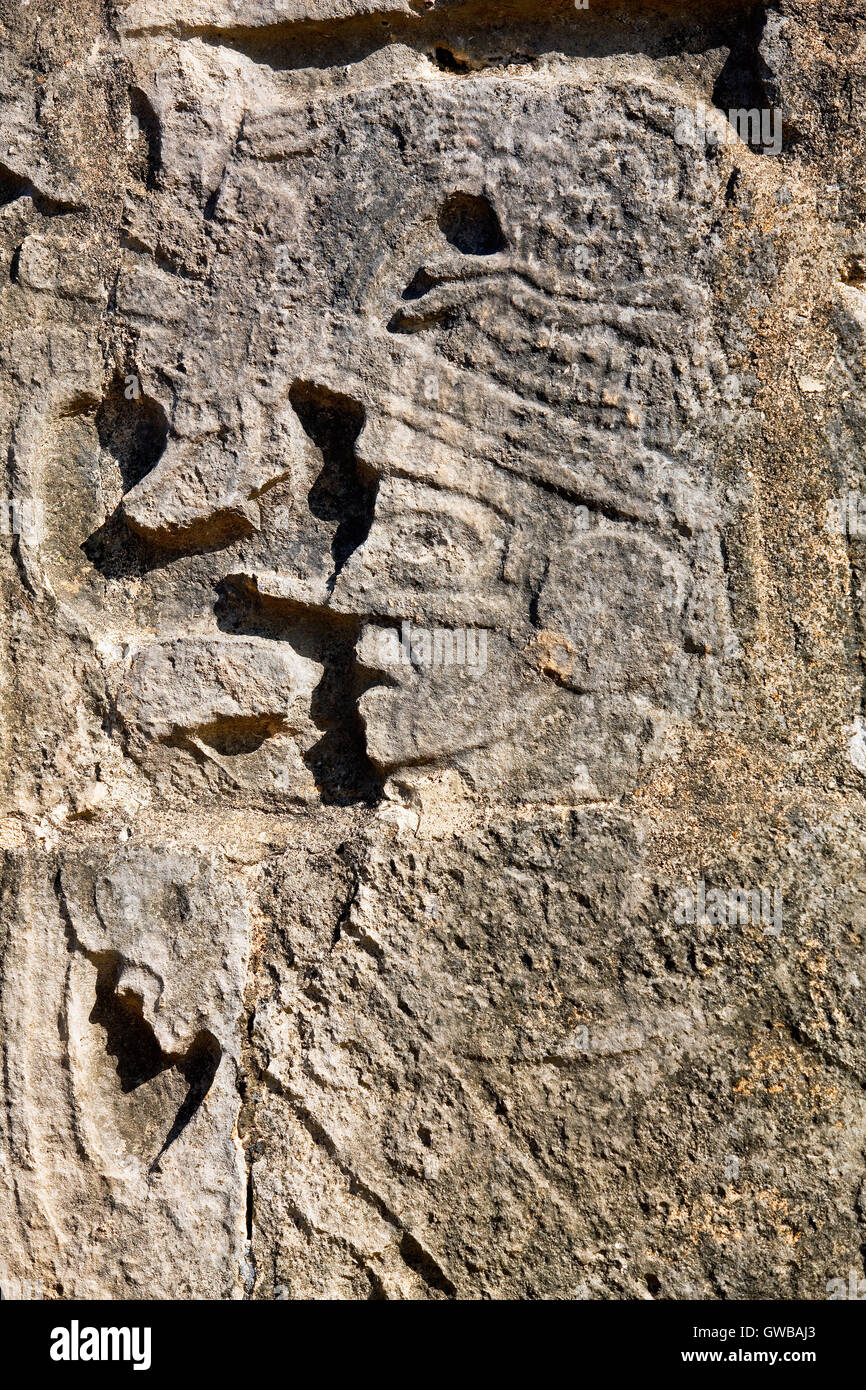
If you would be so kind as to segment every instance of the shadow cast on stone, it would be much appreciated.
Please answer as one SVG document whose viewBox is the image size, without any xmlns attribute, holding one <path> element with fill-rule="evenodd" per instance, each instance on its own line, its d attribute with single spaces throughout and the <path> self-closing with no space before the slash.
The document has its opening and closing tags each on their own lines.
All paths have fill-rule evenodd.
<svg viewBox="0 0 866 1390">
<path fill-rule="evenodd" d="M 383 781 L 368 758 L 365 732 L 358 705 L 361 696 L 374 685 L 383 683 L 380 675 L 365 671 L 354 654 L 361 628 L 360 619 L 290 600 L 265 597 L 249 589 L 241 578 L 219 581 L 214 613 L 221 631 L 235 635 L 254 636 L 289 643 L 298 654 L 322 665 L 325 671 L 311 698 L 310 718 L 323 735 L 303 757 L 312 774 L 323 804 L 346 805 L 361 803 L 375 805 L 381 798 Z"/>
<path fill-rule="evenodd" d="M 363 405 L 349 397 L 312 383 L 296 381 L 289 393 L 290 402 L 305 432 L 322 454 L 323 466 L 308 495 L 309 510 L 316 518 L 337 525 L 331 543 L 333 571 L 330 581 L 331 588 L 347 559 L 365 540 L 372 524 L 378 481 L 372 470 L 366 469 L 357 456 L 355 446 L 366 420 Z"/>
<path fill-rule="evenodd" d="M 106 1035 L 106 1053 L 114 1058 L 122 1093 L 130 1093 L 175 1066 L 188 1084 L 187 1094 L 149 1171 L 158 1171 L 161 1159 L 192 1120 L 209 1092 L 222 1056 L 222 1049 L 216 1038 L 207 1030 L 199 1031 L 185 1053 L 164 1053 L 151 1025 L 144 1016 L 142 1001 L 132 992 L 117 990 L 123 960 L 117 952 L 105 952 L 90 957 L 97 970 L 96 1000 L 88 1021 L 101 1027 Z"/>
</svg>

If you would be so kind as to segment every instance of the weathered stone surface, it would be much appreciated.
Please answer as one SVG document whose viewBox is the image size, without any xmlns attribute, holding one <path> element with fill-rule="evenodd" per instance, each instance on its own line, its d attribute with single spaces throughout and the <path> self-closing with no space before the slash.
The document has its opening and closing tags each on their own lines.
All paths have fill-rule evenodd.
<svg viewBox="0 0 866 1390">
<path fill-rule="evenodd" d="M 862 3 L 597 0 L 203 0 L 57 4 L 50 15 L 0 0 L 0 426 L 4 442 L 2 679 L 0 1281 L 40 1281 L 47 1296 L 231 1298 L 824 1298 L 864 1249 L 864 689 L 861 579 L 866 295 Z"/>
</svg>

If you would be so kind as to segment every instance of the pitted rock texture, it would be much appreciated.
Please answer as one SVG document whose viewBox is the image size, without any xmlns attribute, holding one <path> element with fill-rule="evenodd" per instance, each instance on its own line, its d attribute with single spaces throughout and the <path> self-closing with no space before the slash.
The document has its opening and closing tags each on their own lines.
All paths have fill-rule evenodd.
<svg viewBox="0 0 866 1390">
<path fill-rule="evenodd" d="M 39 1282 L 49 1298 L 824 1298 L 866 1250 L 864 974 L 866 805 L 862 522 L 866 297 L 863 3 L 647 0 L 159 0 L 28 7 L 0 0 L 0 352 L 2 660 L 0 1283 Z"/>
</svg>

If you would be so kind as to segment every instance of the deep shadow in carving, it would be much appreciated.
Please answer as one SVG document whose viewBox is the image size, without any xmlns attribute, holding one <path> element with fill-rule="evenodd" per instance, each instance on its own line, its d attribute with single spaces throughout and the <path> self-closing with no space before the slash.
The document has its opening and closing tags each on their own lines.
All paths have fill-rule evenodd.
<svg viewBox="0 0 866 1390">
<path fill-rule="evenodd" d="M 323 467 L 308 495 L 308 504 L 313 515 L 322 520 L 338 523 L 331 545 L 334 569 L 329 582 L 331 588 L 347 559 L 365 540 L 372 523 L 377 487 L 376 475 L 362 465 L 355 452 L 355 444 L 366 420 L 363 406 L 348 397 L 311 383 L 297 381 L 290 390 L 290 401 L 305 431 L 322 453 Z"/>
<path fill-rule="evenodd" d="M 188 1083 L 188 1092 L 149 1171 L 157 1170 L 161 1158 L 190 1122 L 203 1102 L 213 1082 L 223 1052 L 216 1038 L 207 1030 L 199 1031 L 184 1054 L 163 1052 L 150 1023 L 144 1018 L 142 1001 L 134 993 L 117 989 L 123 962 L 117 952 L 86 953 L 97 969 L 96 1000 L 89 1021 L 105 1029 L 107 1053 L 114 1058 L 122 1092 L 129 1093 L 174 1065 Z"/>
<path fill-rule="evenodd" d="M 331 645 L 331 658 L 326 661 L 324 675 L 312 696 L 311 715 L 316 725 L 324 731 L 322 737 L 305 756 L 304 760 L 312 773 L 324 804 L 348 805 L 361 801 L 374 806 L 382 797 L 382 780 L 367 756 L 366 736 L 358 705 L 361 696 L 380 680 L 366 672 L 356 660 L 354 652 L 356 637 L 349 644 Z"/>
<path fill-rule="evenodd" d="M 156 188 L 162 163 L 161 146 L 161 130 L 158 118 L 148 98 L 140 88 L 132 87 L 130 91 L 130 106 L 131 114 L 138 124 L 139 137 L 134 144 L 131 162 L 133 172 L 145 186 L 149 190 Z"/>
<path fill-rule="evenodd" d="M 409 1268 L 413 1270 L 430 1288 L 450 1298 L 454 1298 L 457 1292 L 456 1287 L 431 1255 L 426 1251 L 409 1231 L 404 1231 L 399 1246 L 400 1255 Z"/>
<path fill-rule="evenodd" d="M 30 194 L 31 186 L 29 182 L 4 166 L 0 164 L 0 207 L 5 206 L 19 198 Z"/>
<path fill-rule="evenodd" d="M 95 424 L 101 447 L 116 462 L 125 494 L 156 466 L 164 450 L 168 434 L 168 422 L 164 411 L 157 401 L 145 395 L 127 399 L 128 382 L 138 381 L 132 372 L 126 377 L 117 371 L 95 413 Z M 106 579 L 121 579 L 142 575 L 169 562 L 174 557 L 163 553 L 130 530 L 119 507 L 82 544 L 81 548 L 91 563 Z"/>
<path fill-rule="evenodd" d="M 125 492 L 130 490 L 155 466 L 164 450 L 168 433 L 168 422 L 164 411 L 157 401 L 143 394 L 131 399 L 127 399 L 127 379 L 116 372 L 96 413 L 95 422 L 101 447 L 114 458 L 120 472 Z"/>
<path fill-rule="evenodd" d="M 216 1038 L 208 1030 L 202 1030 L 196 1035 L 184 1056 L 175 1063 L 186 1081 L 189 1089 L 161 1148 L 150 1168 L 151 1173 L 159 1171 L 161 1159 L 191 1121 L 207 1096 L 215 1077 L 222 1055 L 222 1050 Z"/>
<path fill-rule="evenodd" d="M 177 559 L 177 552 L 164 552 L 133 533 L 126 523 L 119 505 L 102 525 L 83 542 L 81 548 L 94 568 L 106 579 L 119 580 L 142 576 L 154 570 L 164 567 Z"/>
<path fill-rule="evenodd" d="M 715 82 L 712 97 L 714 105 L 731 121 L 731 112 L 773 113 L 771 129 L 775 130 L 777 121 L 781 123 L 782 147 L 786 150 L 801 140 L 802 134 L 795 121 L 783 115 L 782 95 L 777 76 L 761 55 L 760 48 L 770 9 L 768 4 L 754 4 L 731 34 L 728 56 Z M 757 122 L 748 126 L 748 142 L 754 153 L 767 154 L 766 127 L 762 134 Z M 742 139 L 743 125 L 741 116 L 734 124 Z"/>
<path fill-rule="evenodd" d="M 402 292 L 401 299 L 418 307 L 410 309 L 399 308 L 392 316 L 387 325 L 387 330 L 392 333 L 416 333 L 433 327 L 448 328 L 454 326 L 459 318 L 456 306 L 441 306 L 435 309 L 426 308 L 420 301 L 442 281 L 442 277 L 436 278 L 422 265 L 414 274 Z"/>
<path fill-rule="evenodd" d="M 466 73 L 472 70 L 468 62 L 455 56 L 451 49 L 443 45 L 437 45 L 433 50 L 431 56 L 440 70 L 456 74 Z"/>
<path fill-rule="evenodd" d="M 409 311 L 401 309 L 396 311 L 388 321 L 387 330 L 392 333 L 410 334 L 436 328 L 449 329 L 458 322 L 458 311 L 454 306 L 436 308 L 425 313 L 421 310 Z"/>
<path fill-rule="evenodd" d="M 123 1093 L 134 1090 L 170 1067 L 173 1063 L 164 1054 L 148 1021 L 144 1018 L 142 1002 L 134 993 L 118 992 L 117 986 L 122 967 L 121 957 L 113 951 L 89 956 L 97 970 L 96 1002 L 89 1017 L 91 1022 L 103 1028 L 106 1034 L 106 1052 L 116 1060 L 116 1068 Z"/>
<path fill-rule="evenodd" d="M 448 241 L 464 255 L 487 256 L 504 250 L 507 245 L 496 210 L 487 198 L 462 192 L 456 192 L 449 196 L 439 211 L 438 220 L 439 226 Z"/>
<path fill-rule="evenodd" d="M 164 547 L 132 530 L 127 523 L 120 503 L 104 523 L 83 542 L 81 548 L 94 568 L 106 579 L 114 581 L 143 576 L 176 563 L 179 558 L 193 554 L 198 556 L 218 553 L 233 545 L 247 533 L 228 530 L 221 534 L 217 526 L 207 544 L 191 535 L 185 546 Z"/>
<path fill-rule="evenodd" d="M 713 104 L 728 118 L 731 111 L 749 110 L 768 111 L 779 105 L 780 96 L 775 76 L 760 55 L 760 45 L 767 17 L 767 5 L 757 3 L 732 32 L 729 55 L 716 80 L 713 91 Z M 760 143 L 753 148 L 760 150 Z"/>
<path fill-rule="evenodd" d="M 38 213 L 44 216 L 54 216 L 67 214 L 81 210 L 79 205 L 52 198 L 38 190 L 29 179 L 23 177 L 0 162 L 0 210 L 20 198 L 29 197 Z"/>
<path fill-rule="evenodd" d="M 410 281 L 403 290 L 401 298 L 407 301 L 412 301 L 420 299 L 436 286 L 437 281 L 423 265 L 415 273 Z"/>
<path fill-rule="evenodd" d="M 217 1039 L 207 1030 L 200 1030 L 184 1053 L 167 1053 L 161 1048 L 151 1024 L 144 1017 L 142 1000 L 130 990 L 117 990 L 124 961 L 119 952 L 92 952 L 83 947 L 77 936 L 63 884 L 62 873 L 58 869 L 53 884 L 70 954 L 80 952 L 96 969 L 96 1000 L 88 1020 L 104 1029 L 106 1037 L 106 1053 L 114 1058 L 122 1092 L 129 1093 L 175 1065 L 187 1083 L 188 1091 L 165 1140 L 149 1170 L 153 1173 L 166 1151 L 190 1122 L 203 1102 L 214 1080 L 222 1055 L 222 1049 Z"/>
<path fill-rule="evenodd" d="M 354 652 L 360 629 L 360 619 L 336 614 L 327 609 L 261 596 L 245 576 L 230 576 L 218 584 L 218 600 L 214 610 L 221 631 L 287 641 L 299 654 L 321 663 L 325 672 L 311 699 L 311 717 L 323 735 L 303 758 L 311 771 L 324 804 L 376 804 L 382 796 L 382 780 L 370 762 L 358 702 L 363 692 L 382 681 L 381 677 L 360 667 Z"/>
<path fill-rule="evenodd" d="M 654 5 L 637 8 L 632 0 L 593 0 L 587 10 L 576 10 L 573 0 L 499 0 L 496 26 L 491 25 L 487 0 L 467 0 L 444 11 L 419 6 L 416 16 L 393 14 L 385 21 L 375 15 L 350 15 L 329 21 L 305 20 L 258 26 L 191 24 L 179 19 L 173 27 L 180 37 L 228 47 L 273 70 L 324 69 L 356 63 L 397 42 L 424 54 L 443 74 L 443 81 L 464 76 L 467 70 L 555 53 L 590 58 L 643 53 L 653 59 L 730 47 L 754 6 L 754 0 L 655 0 Z"/>
</svg>

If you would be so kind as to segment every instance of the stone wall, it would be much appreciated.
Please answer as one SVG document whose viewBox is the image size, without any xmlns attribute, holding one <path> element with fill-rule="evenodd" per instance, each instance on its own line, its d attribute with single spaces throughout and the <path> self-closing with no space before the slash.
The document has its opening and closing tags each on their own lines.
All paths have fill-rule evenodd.
<svg viewBox="0 0 866 1390">
<path fill-rule="evenodd" d="M 38 1286 L 47 1298 L 414 1299 L 818 1299 L 863 1264 L 866 1211 L 864 560 L 866 315 L 866 6 L 862 0 L 781 0 L 770 6 L 695 0 L 131 0 L 0 1 L 0 428 L 6 477 L 0 507 L 0 730 L 3 784 L 0 943 L 0 1292 Z"/>
</svg>

